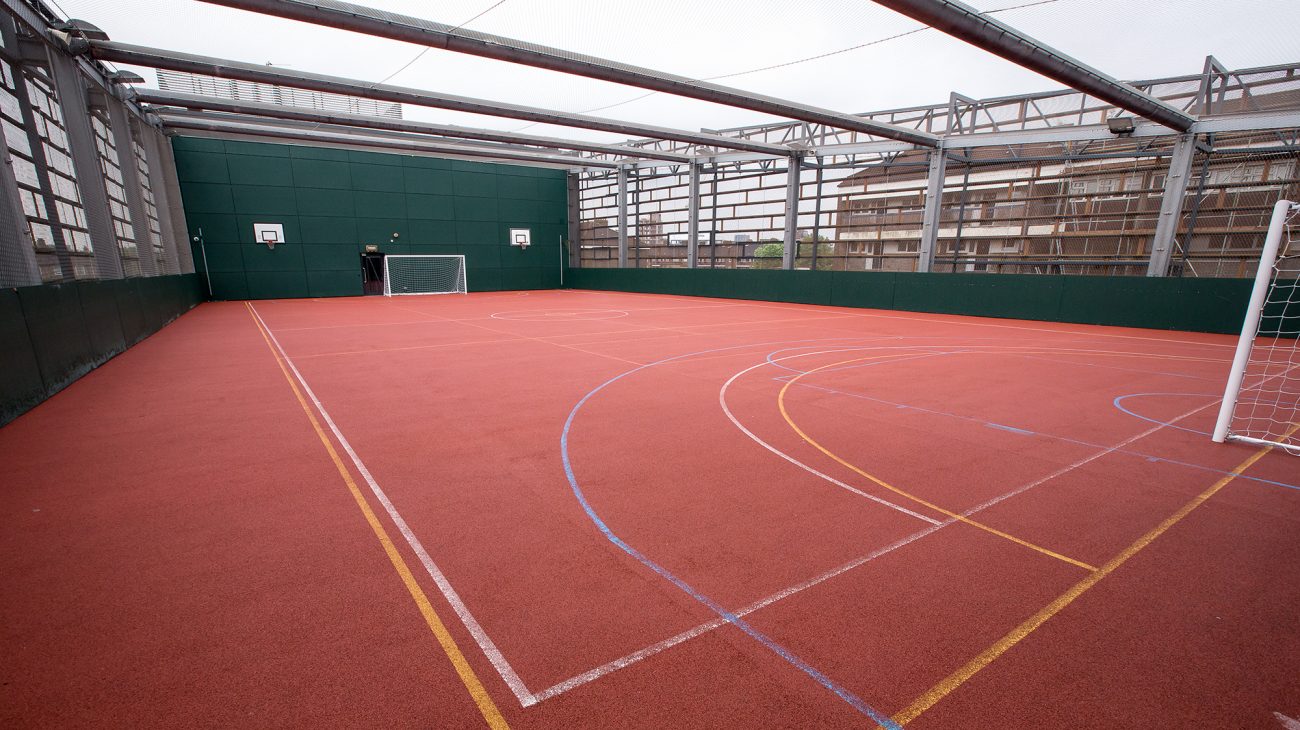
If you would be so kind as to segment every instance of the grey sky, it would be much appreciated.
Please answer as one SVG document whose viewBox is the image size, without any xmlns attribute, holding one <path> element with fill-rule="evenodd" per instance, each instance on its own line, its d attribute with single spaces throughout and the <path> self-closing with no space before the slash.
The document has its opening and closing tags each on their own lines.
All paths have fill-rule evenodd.
<svg viewBox="0 0 1300 730">
<path fill-rule="evenodd" d="M 744 0 L 629 2 L 590 0 L 507 0 L 466 27 L 698 78 L 714 77 L 860 45 L 916 29 L 919 24 L 865 0 Z M 1124 79 L 1150 78 L 1198 72 L 1210 52 L 1231 69 L 1300 61 L 1300 3 L 1293 0 L 1058 0 L 999 13 L 996 17 L 1089 64 Z M 57 0 L 66 13 L 100 25 L 114 40 L 375 81 L 382 80 L 411 60 L 422 47 L 204 4 L 193 0 Z M 950 90 L 977 98 L 1057 88 L 1057 84 L 931 30 L 926 31 L 805 63 L 719 80 L 724 84 L 848 112 L 855 112 L 945 101 Z M 646 94 L 644 90 L 431 49 L 390 82 L 424 89 L 579 112 L 627 101 Z M 720 128 L 769 121 L 762 114 L 659 94 L 591 113 L 604 116 L 689 128 Z M 365 0 L 363 4 L 456 25 L 489 8 L 497 0 Z M 612 135 L 407 106 L 407 117 L 589 139 L 616 140 Z M 977 0 L 971 4 L 984 11 L 1026 4 L 1034 0 Z"/>
</svg>

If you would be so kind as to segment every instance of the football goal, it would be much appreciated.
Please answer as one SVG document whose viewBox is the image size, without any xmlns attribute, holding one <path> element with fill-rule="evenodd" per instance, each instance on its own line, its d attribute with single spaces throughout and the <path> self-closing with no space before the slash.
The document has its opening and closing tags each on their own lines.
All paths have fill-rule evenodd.
<svg viewBox="0 0 1300 730">
<path fill-rule="evenodd" d="M 1213 437 L 1216 442 L 1231 440 L 1279 447 L 1294 455 L 1300 454 L 1300 361 L 1300 238 L 1300 203 L 1282 200 L 1275 205 Z"/>
<path fill-rule="evenodd" d="M 461 255 L 386 255 L 384 259 L 384 292 L 385 296 L 427 294 L 468 293 L 465 266 L 465 257 Z"/>
</svg>

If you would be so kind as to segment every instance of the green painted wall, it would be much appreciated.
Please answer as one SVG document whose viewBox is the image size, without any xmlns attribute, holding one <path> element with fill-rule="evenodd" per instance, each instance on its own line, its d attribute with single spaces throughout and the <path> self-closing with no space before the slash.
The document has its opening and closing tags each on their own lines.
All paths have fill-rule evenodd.
<svg viewBox="0 0 1300 730">
<path fill-rule="evenodd" d="M 0 395 L 0 426 L 9 422 L 101 364 L 155 332 L 204 299 L 199 276 L 183 275 L 52 284 L 0 290 Z"/>
<path fill-rule="evenodd" d="M 572 288 L 732 298 L 1007 318 L 1238 334 L 1252 287 L 1249 279 L 1199 279 L 1033 275 L 989 275 L 971 274 L 698 269 L 569 269 L 565 283 Z M 1277 326 L 1276 316 L 1265 320 L 1264 329 Z M 1288 322 L 1294 335 L 1297 322 Z"/>
<path fill-rule="evenodd" d="M 369 243 L 390 254 L 465 254 L 469 290 L 478 291 L 552 288 L 560 285 L 561 237 L 566 234 L 567 192 L 564 172 L 556 170 L 311 147 L 176 136 L 172 141 L 191 238 L 202 231 L 215 299 L 243 299 L 344 296 L 362 294 L 360 254 Z M 283 223 L 287 243 L 270 250 L 253 242 L 253 222 Z M 526 251 L 506 245 L 509 227 L 530 228 L 533 243 Z M 203 252 L 194 246 L 195 269 L 203 273 Z"/>
</svg>

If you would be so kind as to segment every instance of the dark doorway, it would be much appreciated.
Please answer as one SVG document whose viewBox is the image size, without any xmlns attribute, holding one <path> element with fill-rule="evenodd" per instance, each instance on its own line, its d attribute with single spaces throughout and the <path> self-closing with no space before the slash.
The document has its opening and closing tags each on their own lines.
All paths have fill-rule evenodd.
<svg viewBox="0 0 1300 730">
<path fill-rule="evenodd" d="M 363 294 L 368 295 L 384 295 L 384 260 L 385 254 L 379 253 L 362 253 L 361 257 L 363 278 Z"/>
</svg>

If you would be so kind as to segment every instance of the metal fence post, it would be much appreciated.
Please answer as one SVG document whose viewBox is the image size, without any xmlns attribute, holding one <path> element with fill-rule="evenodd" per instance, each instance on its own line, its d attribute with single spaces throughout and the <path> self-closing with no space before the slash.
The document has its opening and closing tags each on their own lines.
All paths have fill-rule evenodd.
<svg viewBox="0 0 1300 730">
<path fill-rule="evenodd" d="M 1147 273 L 1147 277 L 1163 277 L 1168 275 L 1184 199 L 1195 151 L 1195 134 L 1186 134 L 1180 136 L 1175 146 L 1166 177 L 1160 211 L 1152 244 Z"/>
<path fill-rule="evenodd" d="M 785 212 L 784 245 L 782 264 L 782 268 L 786 270 L 794 269 L 798 251 L 797 228 L 799 209 L 800 180 L 802 165 L 802 157 L 798 154 L 789 156 L 787 168 L 787 183 Z"/>
<path fill-rule="evenodd" d="M 698 255 L 700 186 L 700 163 L 693 162 L 689 164 L 688 219 L 687 260 L 688 268 L 698 268 Z"/>
<path fill-rule="evenodd" d="M 917 272 L 931 272 L 933 265 L 937 244 L 942 206 L 942 198 L 946 172 L 946 152 L 942 149 L 936 149 L 929 152 L 929 161 L 927 181 L 927 188 L 922 220 L 922 225 Z"/>
<path fill-rule="evenodd" d="M 618 242 L 618 266 L 625 269 L 628 264 L 628 170 L 626 166 L 620 166 L 617 173 L 618 193 L 618 218 L 617 222 Z"/>
<path fill-rule="evenodd" d="M 566 175 L 567 191 L 568 221 L 567 231 L 568 239 L 567 261 L 570 268 L 577 268 L 581 266 L 580 251 L 580 238 L 581 234 L 580 221 L 581 214 L 580 197 L 580 179 L 577 173 L 570 172 Z"/>
</svg>

